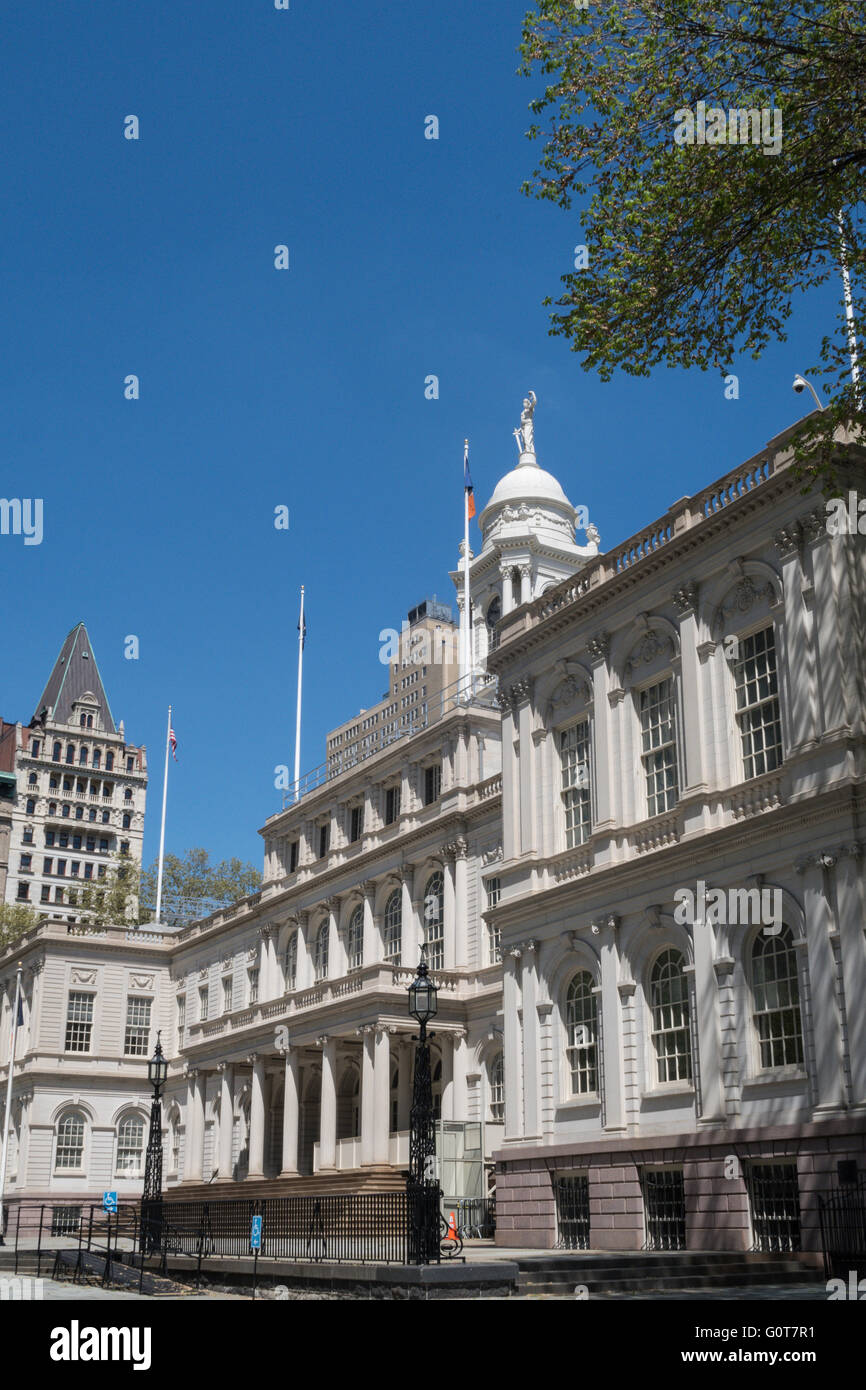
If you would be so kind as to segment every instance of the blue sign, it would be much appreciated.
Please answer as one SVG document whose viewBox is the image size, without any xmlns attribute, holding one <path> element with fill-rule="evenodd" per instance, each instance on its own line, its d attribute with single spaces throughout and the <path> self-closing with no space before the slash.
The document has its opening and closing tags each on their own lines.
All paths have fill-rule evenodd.
<svg viewBox="0 0 866 1390">
<path fill-rule="evenodd" d="M 261 1215 L 252 1216 L 250 1243 L 250 1248 L 255 1251 L 261 1250 L 262 1240 L 262 1223 L 263 1219 Z"/>
<path fill-rule="evenodd" d="M 117 1213 L 118 1204 L 116 1191 L 104 1191 L 103 1196 L 103 1208 L 106 1213 Z"/>
</svg>

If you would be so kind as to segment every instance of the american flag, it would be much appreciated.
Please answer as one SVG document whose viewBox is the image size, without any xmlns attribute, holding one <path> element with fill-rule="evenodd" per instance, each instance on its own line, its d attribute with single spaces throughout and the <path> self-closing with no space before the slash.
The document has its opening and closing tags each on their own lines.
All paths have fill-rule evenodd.
<svg viewBox="0 0 866 1390">
<path fill-rule="evenodd" d="M 169 740 L 172 753 L 174 760 L 177 761 L 176 753 L 177 741 L 173 727 L 170 726 L 169 731 Z"/>
</svg>

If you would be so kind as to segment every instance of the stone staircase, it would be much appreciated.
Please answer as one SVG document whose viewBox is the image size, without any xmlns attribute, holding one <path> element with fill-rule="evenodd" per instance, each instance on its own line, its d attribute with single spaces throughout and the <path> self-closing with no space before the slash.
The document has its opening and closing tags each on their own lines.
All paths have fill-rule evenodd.
<svg viewBox="0 0 866 1390">
<path fill-rule="evenodd" d="M 402 1171 L 389 1165 L 371 1166 L 361 1169 L 318 1173 L 314 1175 L 267 1178 L 253 1180 L 182 1184 L 168 1189 L 164 1194 L 164 1202 L 167 1208 L 174 1202 L 237 1199 L 250 1200 L 294 1196 L 322 1196 L 334 1194 L 365 1193 L 379 1193 L 406 1190 L 406 1179 Z"/>
<path fill-rule="evenodd" d="M 589 1298 L 596 1294 L 646 1294 L 656 1291 L 667 1291 L 816 1283 L 825 1283 L 821 1256 L 685 1251 L 624 1253 L 604 1252 L 512 1257 L 519 1269 L 515 1293 L 526 1296 L 573 1295 L 578 1285 L 586 1286 Z"/>
</svg>

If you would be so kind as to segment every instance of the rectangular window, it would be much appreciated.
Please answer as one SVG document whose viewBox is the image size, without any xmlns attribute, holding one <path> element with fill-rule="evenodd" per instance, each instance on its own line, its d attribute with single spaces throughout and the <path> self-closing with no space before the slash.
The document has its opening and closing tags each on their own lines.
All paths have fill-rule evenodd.
<svg viewBox="0 0 866 1390">
<path fill-rule="evenodd" d="M 40 901 L 43 903 L 48 903 L 50 899 L 50 885 L 42 885 L 40 892 Z"/>
<path fill-rule="evenodd" d="M 66 865 L 67 861 L 60 857 L 57 861 L 57 874 L 60 876 L 65 876 L 66 872 Z"/>
<path fill-rule="evenodd" d="M 55 831 L 46 831 L 45 836 L 45 847 L 53 847 L 55 843 Z"/>
<path fill-rule="evenodd" d="M 353 806 L 350 810 L 350 842 L 353 843 L 359 840 L 361 836 L 363 813 L 363 806 Z"/>
<path fill-rule="evenodd" d="M 19 883 L 17 889 L 17 901 L 27 901 L 29 898 L 29 883 Z"/>
<path fill-rule="evenodd" d="M 227 977 L 222 980 L 223 994 L 223 1013 L 230 1013 L 232 1009 L 233 991 L 232 979 Z"/>
<path fill-rule="evenodd" d="M 69 843 L 69 836 L 67 831 L 63 831 L 59 833 L 58 844 L 60 848 L 67 848 Z"/>
<path fill-rule="evenodd" d="M 640 713 L 642 744 L 642 759 L 646 786 L 647 814 L 651 817 L 672 810 L 679 797 L 676 740 L 676 717 L 673 681 L 668 678 L 640 693 Z"/>
<path fill-rule="evenodd" d="M 72 877 L 78 877 L 80 873 L 80 861 L 71 861 L 70 871 Z"/>
<path fill-rule="evenodd" d="M 424 769 L 424 805 L 430 805 L 439 799 L 441 790 L 441 764 L 438 763 Z"/>
<path fill-rule="evenodd" d="M 84 867 L 84 878 L 91 881 L 93 873 L 93 867 L 91 863 L 86 863 Z"/>
<path fill-rule="evenodd" d="M 29 845 L 33 845 L 33 831 L 31 827 L 25 827 L 23 834 L 23 843 Z"/>
<path fill-rule="evenodd" d="M 559 1236 L 558 1247 L 565 1249 L 586 1250 L 590 1249 L 590 1208 L 588 1174 L 562 1176 L 557 1179 L 554 1186 L 556 1205 L 557 1228 Z"/>
<path fill-rule="evenodd" d="M 186 996 L 178 996 L 176 1001 L 177 1011 L 177 1029 L 178 1047 L 182 1045 L 185 1026 L 186 1000 Z"/>
<path fill-rule="evenodd" d="M 487 928 L 488 954 L 488 963 L 493 964 L 501 961 L 501 933 L 499 925 L 488 923 Z M 501 895 L 501 880 L 497 877 L 486 880 L 485 886 L 486 892 L 487 908 L 493 908 L 499 903 Z"/>
<path fill-rule="evenodd" d="M 207 986 L 199 989 L 199 1022 L 207 1021 L 208 1015 L 209 992 Z"/>
<path fill-rule="evenodd" d="M 83 1053 L 90 1052 L 93 1018 L 93 1007 L 94 995 L 85 993 L 71 992 L 68 999 L 65 1044 L 65 1051 Z"/>
<path fill-rule="evenodd" d="M 259 972 L 258 968 L 252 968 L 248 970 L 248 986 L 249 1004 L 252 1005 L 258 1002 Z"/>
<path fill-rule="evenodd" d="M 147 1056 L 148 1052 L 152 1001 L 148 998 L 129 996 L 127 1003 L 127 1013 L 124 1046 L 124 1056 Z"/>
<path fill-rule="evenodd" d="M 33 740 L 31 747 L 31 752 L 33 757 L 39 756 L 40 748 L 40 742 L 37 740 Z"/>
<path fill-rule="evenodd" d="M 293 873 L 297 871 L 299 856 L 299 840 L 293 840 L 289 846 L 289 853 L 288 872 Z"/>
<path fill-rule="evenodd" d="M 80 850 L 82 847 L 82 836 L 79 834 L 74 834 L 72 838 L 72 848 L 75 850 Z"/>
<path fill-rule="evenodd" d="M 797 1163 L 793 1162 L 751 1163 L 746 1166 L 746 1184 L 750 1202 L 755 1248 L 763 1253 L 796 1252 L 801 1249 L 801 1218 Z"/>
<path fill-rule="evenodd" d="M 644 1167 L 639 1170 L 643 1195 L 646 1227 L 646 1248 L 650 1250 L 684 1250 L 686 1245 L 683 1170 L 655 1169 Z"/>
<path fill-rule="evenodd" d="M 591 790 L 589 732 L 589 721 L 581 721 L 560 733 L 561 794 L 565 818 L 566 848 L 573 848 L 586 842 L 591 832 L 590 794 Z"/>
<path fill-rule="evenodd" d="M 399 786 L 386 788 L 385 799 L 385 806 L 384 823 L 387 825 L 393 824 L 398 819 L 400 790 Z"/>
<path fill-rule="evenodd" d="M 32 855 L 28 853 L 26 854 L 21 854 L 20 859 L 20 870 L 27 872 L 32 872 Z"/>
<path fill-rule="evenodd" d="M 318 857 L 323 859 L 328 852 L 329 840 L 329 824 L 319 825 L 319 834 Z"/>
<path fill-rule="evenodd" d="M 734 669 L 737 712 L 746 780 L 779 768 L 782 760 L 782 743 L 775 645 L 772 626 L 739 641 Z"/>
<path fill-rule="evenodd" d="M 55 1237 L 75 1236 L 79 1233 L 81 1222 L 81 1206 L 60 1206 L 52 1208 L 51 1229 L 51 1235 Z M 58 1160 L 55 1166 L 59 1168 L 67 1165 L 60 1162 L 60 1149 L 58 1146 Z M 83 1150 L 83 1130 L 81 1140 L 81 1147 L 77 1156 L 79 1160 Z M 67 1166 L 73 1167 L 78 1166 L 76 1162 Z"/>
</svg>

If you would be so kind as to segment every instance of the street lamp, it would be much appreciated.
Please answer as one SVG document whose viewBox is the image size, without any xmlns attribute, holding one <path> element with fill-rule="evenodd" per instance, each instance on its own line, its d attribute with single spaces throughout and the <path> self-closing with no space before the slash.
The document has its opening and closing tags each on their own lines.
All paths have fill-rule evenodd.
<svg viewBox="0 0 866 1390">
<path fill-rule="evenodd" d="M 151 1106 L 150 1129 L 146 1154 L 142 1206 L 142 1234 L 141 1247 L 142 1253 L 157 1253 L 161 1250 L 162 1206 L 162 1131 L 161 1092 L 167 1079 L 168 1063 L 163 1054 L 160 1041 L 161 1033 L 158 1032 L 154 1054 L 148 1063 L 148 1079 L 153 1088 L 153 1098 Z"/>
<path fill-rule="evenodd" d="M 439 1255 L 440 1231 L 440 1193 L 435 1162 L 435 1122 L 433 1109 L 430 1052 L 427 1040 L 427 1024 L 436 1016 L 438 1008 L 438 990 L 429 976 L 426 955 L 426 944 L 422 944 L 417 975 L 408 988 L 408 1012 L 419 1024 L 418 1046 L 416 1050 L 410 1124 L 409 1174 L 407 1190 L 409 1200 L 411 1257 L 415 1263 L 426 1264 Z"/>
</svg>

